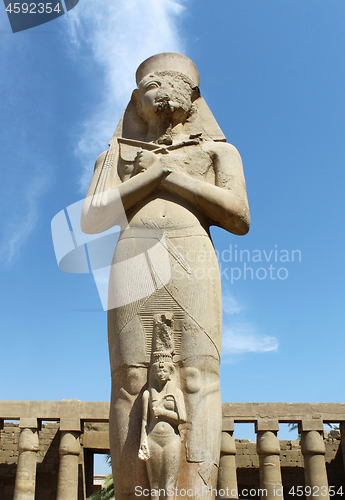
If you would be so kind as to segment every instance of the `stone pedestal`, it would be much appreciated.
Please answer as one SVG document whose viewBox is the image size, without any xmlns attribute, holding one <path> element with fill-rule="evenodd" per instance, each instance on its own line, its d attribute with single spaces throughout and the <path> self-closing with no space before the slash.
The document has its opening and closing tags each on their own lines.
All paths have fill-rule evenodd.
<svg viewBox="0 0 345 500">
<path fill-rule="evenodd" d="M 39 448 L 38 433 L 38 426 L 37 419 L 33 418 L 21 418 L 19 426 L 21 430 L 18 445 L 18 461 L 16 473 L 15 486 L 13 500 L 35 500 L 35 495 L 36 472 L 37 458 L 37 452 Z"/>
<path fill-rule="evenodd" d="M 80 450 L 80 419 L 61 419 L 60 424 L 60 431 L 61 433 L 59 451 L 60 458 L 58 482 L 57 495 L 57 500 L 77 500 L 78 496 L 78 470 Z"/>
<path fill-rule="evenodd" d="M 305 481 L 305 487 L 309 486 L 311 489 L 311 494 L 305 496 L 309 499 L 322 496 L 323 500 L 328 500 L 329 496 L 328 483 L 325 460 L 325 446 L 323 438 L 323 420 L 313 419 L 311 420 L 303 420 L 299 425 L 299 431 L 301 434 L 301 450 L 304 457 Z"/>
<path fill-rule="evenodd" d="M 259 456 L 260 489 L 265 491 L 260 493 L 261 499 L 276 500 L 283 498 L 283 493 L 280 463 L 280 444 L 277 435 L 279 428 L 278 420 L 273 419 L 271 420 L 260 419 L 256 422 L 257 444 L 257 452 Z"/>
<path fill-rule="evenodd" d="M 218 493 L 218 498 L 225 498 L 238 499 L 238 489 L 236 469 L 236 450 L 235 439 L 233 435 L 234 429 L 234 421 L 231 419 L 223 419 L 223 425 L 221 445 L 221 453 L 219 466 L 218 483 L 217 487 Z"/>
</svg>

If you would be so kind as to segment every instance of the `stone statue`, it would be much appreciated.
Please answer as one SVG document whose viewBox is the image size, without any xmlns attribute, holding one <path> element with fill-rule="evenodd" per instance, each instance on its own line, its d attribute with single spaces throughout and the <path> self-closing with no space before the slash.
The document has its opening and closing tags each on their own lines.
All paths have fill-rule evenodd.
<svg viewBox="0 0 345 500">
<path fill-rule="evenodd" d="M 199 91 L 199 74 L 193 62 L 181 54 L 166 53 L 151 57 L 140 65 L 136 73 L 137 86 L 111 141 L 109 149 L 97 159 L 94 173 L 82 213 L 81 226 L 85 233 L 98 233 L 118 224 L 122 226 L 110 273 L 108 305 L 108 328 L 112 386 L 110 420 L 110 441 L 116 500 L 139 498 L 147 488 L 154 498 L 156 489 L 174 486 L 178 491 L 188 490 L 192 498 L 214 498 L 219 464 L 221 429 L 221 405 L 219 379 L 221 336 L 221 291 L 218 264 L 208 229 L 213 224 L 237 235 L 245 235 L 249 228 L 249 212 L 241 159 L 235 147 L 225 142 L 225 138 Z M 163 322 L 169 334 L 170 349 L 157 348 L 157 325 Z"/>
</svg>

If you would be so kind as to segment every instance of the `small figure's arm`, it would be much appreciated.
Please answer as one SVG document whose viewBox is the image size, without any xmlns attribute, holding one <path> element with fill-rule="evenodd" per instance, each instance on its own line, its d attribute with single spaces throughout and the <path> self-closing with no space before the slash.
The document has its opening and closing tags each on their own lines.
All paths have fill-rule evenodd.
<svg viewBox="0 0 345 500">
<path fill-rule="evenodd" d="M 165 397 L 169 396 L 174 399 L 175 403 L 176 410 L 169 410 L 164 408 L 158 407 L 152 408 L 153 414 L 156 420 L 160 419 L 165 420 L 174 425 L 178 425 L 186 422 L 186 416 L 184 400 L 183 394 L 181 390 L 176 388 L 175 390 L 176 394 L 169 393 Z"/>
<path fill-rule="evenodd" d="M 176 411 L 172 410 L 168 410 L 164 408 L 156 407 L 152 408 L 152 412 L 156 421 L 161 420 L 167 421 L 168 422 L 173 425 L 177 425 L 180 423 L 179 420 L 178 414 Z"/>
<path fill-rule="evenodd" d="M 148 447 L 147 438 L 147 433 L 146 429 L 147 425 L 148 410 L 149 402 L 149 391 L 145 390 L 143 394 L 143 407 L 142 424 L 141 433 L 140 446 L 138 454 L 139 459 L 146 461 L 150 458 L 150 455 Z"/>
</svg>

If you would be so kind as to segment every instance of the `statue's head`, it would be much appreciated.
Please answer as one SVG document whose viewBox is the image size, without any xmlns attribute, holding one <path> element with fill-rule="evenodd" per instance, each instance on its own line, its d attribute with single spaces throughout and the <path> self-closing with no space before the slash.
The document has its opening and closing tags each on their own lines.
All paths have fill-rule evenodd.
<svg viewBox="0 0 345 500">
<path fill-rule="evenodd" d="M 136 77 L 138 87 L 133 94 L 139 116 L 146 122 L 154 120 L 164 120 L 169 119 L 183 122 L 188 117 L 194 101 L 200 95 L 198 87 L 199 77 L 197 69 L 193 62 L 188 58 L 180 54 L 170 53 L 163 53 L 151 57 L 142 63 L 137 70 Z"/>
<path fill-rule="evenodd" d="M 190 79 L 181 73 L 173 71 L 158 71 L 145 76 L 138 85 L 138 89 L 134 91 L 134 97 L 136 102 L 138 114 L 144 121 L 148 122 L 152 120 L 170 119 L 173 121 L 179 121 L 184 122 L 189 115 L 194 101 L 200 95 L 198 87 L 194 85 Z"/>
<path fill-rule="evenodd" d="M 171 380 L 172 375 L 175 369 L 172 358 L 172 353 L 168 351 L 162 351 L 157 351 L 153 353 L 153 356 L 151 368 L 151 373 L 152 379 L 162 383 Z"/>
<path fill-rule="evenodd" d="M 161 53 L 153 56 L 145 60 L 138 68 L 136 75 L 137 88 L 133 92 L 132 97 L 116 129 L 112 139 L 115 145 L 118 137 L 128 138 L 141 141 L 156 142 L 160 144 L 172 144 L 173 129 L 179 124 L 183 124 L 183 134 L 187 136 L 193 135 L 217 141 L 225 141 L 224 136 L 206 103 L 200 95 L 198 70 L 193 62 L 186 56 L 175 53 Z"/>
</svg>

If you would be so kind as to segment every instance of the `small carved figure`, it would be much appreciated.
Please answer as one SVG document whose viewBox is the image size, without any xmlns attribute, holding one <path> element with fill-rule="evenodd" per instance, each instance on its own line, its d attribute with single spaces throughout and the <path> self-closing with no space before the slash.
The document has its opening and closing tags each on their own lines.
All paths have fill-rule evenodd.
<svg viewBox="0 0 345 500">
<path fill-rule="evenodd" d="M 162 353 L 155 353 L 155 362 L 151 365 L 149 379 L 149 390 L 145 390 L 143 397 L 143 415 L 141 439 L 139 453 L 139 458 L 146 461 L 151 490 L 157 490 L 156 497 L 162 500 L 168 497 L 173 499 L 179 473 L 181 456 L 181 439 L 178 428 L 179 424 L 184 423 L 186 419 L 184 399 L 182 392 L 176 385 L 175 376 L 175 371 L 171 355 Z"/>
<path fill-rule="evenodd" d="M 155 351 L 152 356 L 152 362 L 149 371 L 148 389 L 143 392 L 143 413 L 140 446 L 138 457 L 146 462 L 151 491 L 157 491 L 155 496 L 163 500 L 168 497 L 173 499 L 180 469 L 181 453 L 181 439 L 179 431 L 179 424 L 186 422 L 186 413 L 183 393 L 177 385 L 177 379 L 172 357 L 173 349 L 173 314 L 169 312 L 154 316 L 153 341 Z"/>
</svg>

